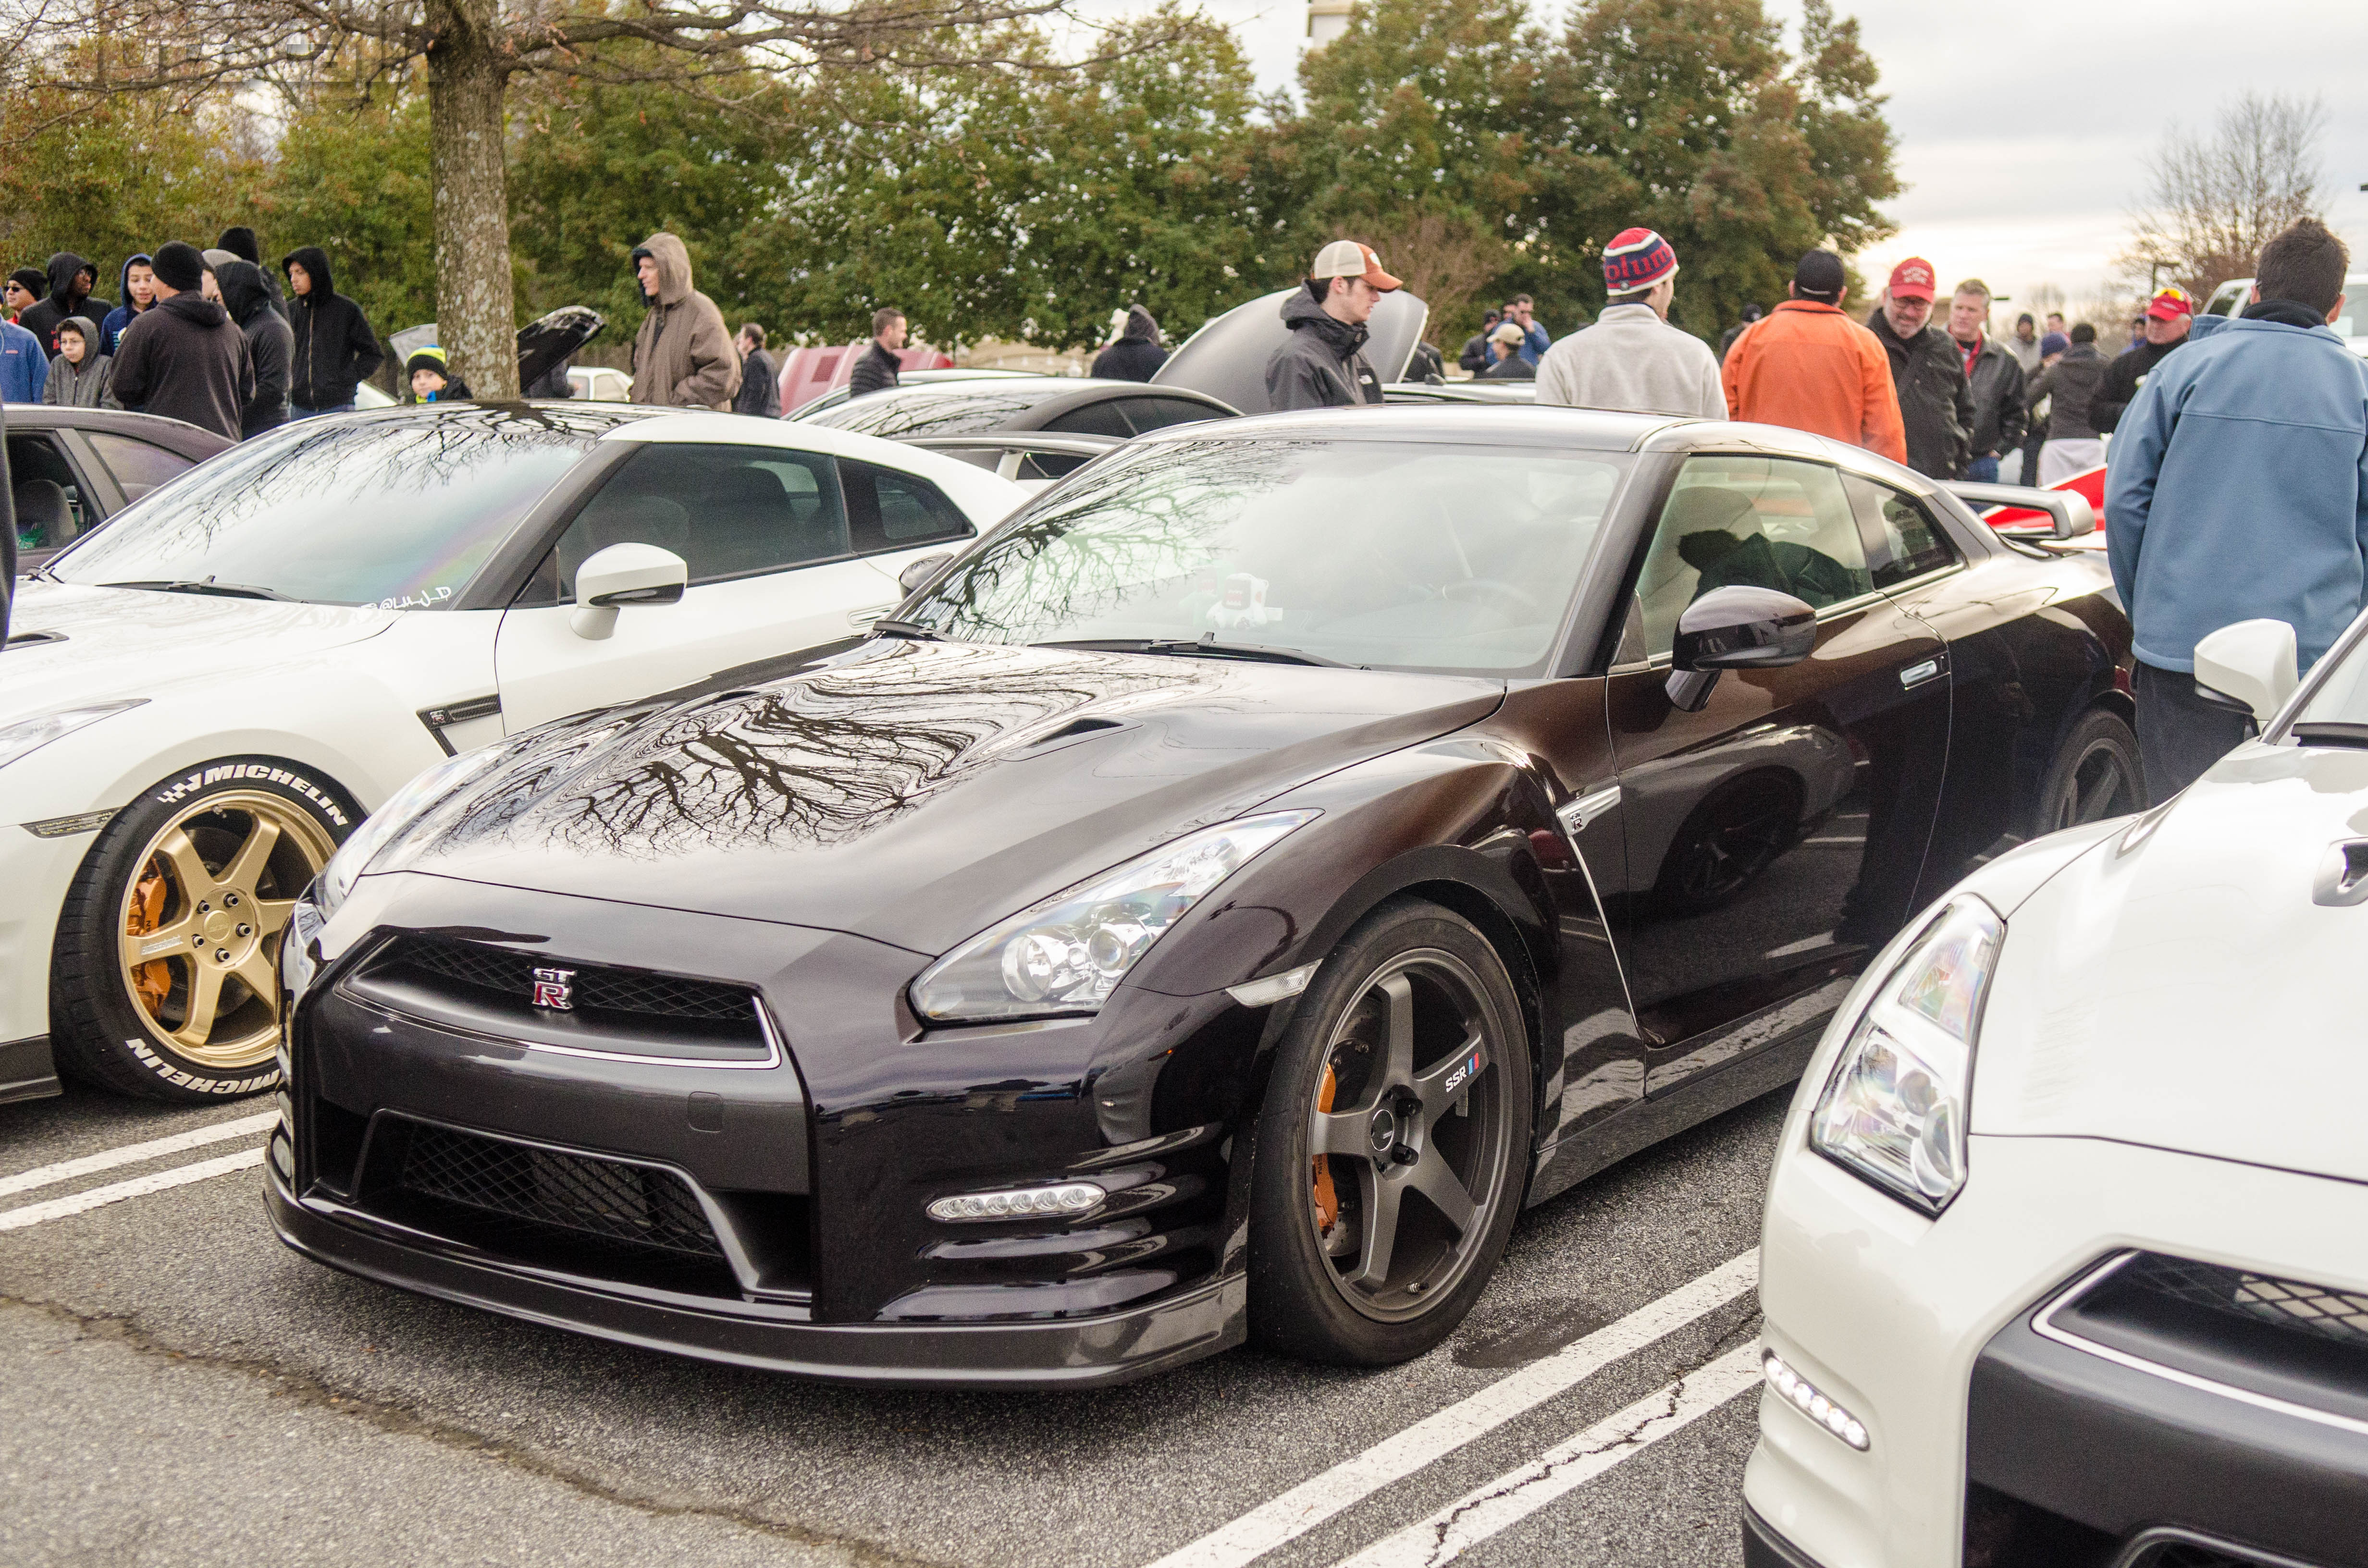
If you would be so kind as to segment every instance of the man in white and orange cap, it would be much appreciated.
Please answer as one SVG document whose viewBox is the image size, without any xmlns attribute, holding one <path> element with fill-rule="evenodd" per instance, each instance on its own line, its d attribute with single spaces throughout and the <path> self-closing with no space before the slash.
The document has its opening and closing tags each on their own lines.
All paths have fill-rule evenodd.
<svg viewBox="0 0 2368 1568">
<path fill-rule="evenodd" d="M 1266 367 L 1265 378 L 1272 409 L 1276 411 L 1380 404 L 1384 401 L 1381 381 L 1360 352 L 1367 339 L 1366 324 L 1382 295 L 1403 287 L 1399 279 L 1384 272 L 1373 249 L 1359 242 L 1340 239 L 1324 246 L 1311 267 L 1304 289 L 1293 291 L 1281 307 L 1281 317 L 1291 330 L 1285 342 L 1275 349 Z"/>
<path fill-rule="evenodd" d="M 1948 333 L 1933 323 L 1937 276 L 1931 263 L 1919 256 L 1909 256 L 1893 268 L 1882 301 L 1866 324 L 1886 353 L 1903 428 L 1907 466 L 1935 480 L 1964 478 L 1973 454 L 1971 440 L 1975 411 L 1964 356 Z"/>
<path fill-rule="evenodd" d="M 2115 431 L 2121 416 L 2157 364 L 2187 343 L 2193 318 L 2193 301 L 2185 290 L 2168 285 L 2155 291 L 2143 316 L 2145 341 L 2108 363 L 2090 411 L 2091 422 L 2100 433 Z"/>
<path fill-rule="evenodd" d="M 1630 227 L 1613 237 L 1603 255 L 1608 303 L 1594 324 L 1554 343 L 1539 366 L 1536 403 L 1718 419 L 1729 417 L 1717 358 L 1704 342 L 1666 323 L 1679 264 L 1667 240 L 1650 229 Z"/>
</svg>

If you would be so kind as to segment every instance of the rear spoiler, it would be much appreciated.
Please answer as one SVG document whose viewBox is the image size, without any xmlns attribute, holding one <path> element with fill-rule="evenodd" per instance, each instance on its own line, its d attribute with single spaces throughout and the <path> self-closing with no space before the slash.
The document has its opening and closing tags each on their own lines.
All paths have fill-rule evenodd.
<svg viewBox="0 0 2368 1568">
<path fill-rule="evenodd" d="M 1941 487 L 1983 516 L 2002 506 L 2044 512 L 2053 522 L 2049 531 L 2055 540 L 2067 540 L 2092 533 L 2096 527 L 2095 510 L 2086 497 L 2073 491 L 1961 481 L 1943 481 Z M 2021 526 L 2011 526 L 2008 531 L 2027 531 Z"/>
</svg>

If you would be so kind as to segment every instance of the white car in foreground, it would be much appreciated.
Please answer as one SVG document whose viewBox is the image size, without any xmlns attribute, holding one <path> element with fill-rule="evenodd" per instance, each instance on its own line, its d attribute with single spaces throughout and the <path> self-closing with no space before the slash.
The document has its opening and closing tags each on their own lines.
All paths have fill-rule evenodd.
<svg viewBox="0 0 2368 1568">
<path fill-rule="evenodd" d="M 413 776 L 445 757 L 550 720 L 856 637 L 903 597 L 900 572 L 997 523 L 1027 492 L 958 459 L 821 426 L 604 405 L 463 403 L 313 419 L 221 455 L 78 540 L 21 587 L 0 677 L 0 1100 L 56 1091 L 55 1066 L 123 1091 L 187 1100 L 254 1092 L 276 1081 L 278 942 L 294 898 L 352 828 Z"/>
<path fill-rule="evenodd" d="M 2262 620 L 2223 630 L 2198 650 L 2202 680 L 2253 708 L 2264 730 L 2166 805 L 2037 840 L 1987 865 L 1889 946 L 1837 1015 L 1806 1071 L 1785 1127 L 1766 1210 L 1760 1292 L 1765 1316 L 1759 1440 L 1746 1474 L 1748 1562 L 1801 1568 L 2220 1567 L 2368 1564 L 2368 619 L 2362 620 L 2294 695 L 2293 631 Z"/>
</svg>

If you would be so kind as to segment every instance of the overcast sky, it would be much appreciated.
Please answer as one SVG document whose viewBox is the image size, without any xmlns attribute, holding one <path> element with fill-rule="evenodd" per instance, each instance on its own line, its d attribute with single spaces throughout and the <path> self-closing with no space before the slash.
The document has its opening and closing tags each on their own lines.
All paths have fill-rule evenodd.
<svg viewBox="0 0 2368 1568">
<path fill-rule="evenodd" d="M 2102 289 L 2146 180 L 2142 159 L 2173 120 L 2205 128 L 2223 101 L 2248 88 L 2322 96 L 2330 118 L 2323 169 L 2332 223 L 2353 248 L 2355 271 L 2368 266 L 2368 5 L 2360 0 L 2157 0 L 2145 6 L 2081 0 L 1985 0 L 1970 5 L 1932 4 L 1932 0 L 1836 0 L 1839 13 L 1859 17 L 1865 44 L 1879 64 L 1907 192 L 1886 207 L 1901 233 L 1859 259 L 1871 278 L 1907 254 L 1925 255 L 1946 281 L 1979 275 L 2002 295 L 2053 282 L 2077 301 Z M 1202 0 L 1206 12 L 1237 28 L 1263 87 L 1292 85 L 1305 31 L 1304 0 Z M 1126 0 L 1087 0 L 1087 12 L 1137 9 Z M 1773 11 L 1796 20 L 1793 0 L 1770 0 Z"/>
</svg>

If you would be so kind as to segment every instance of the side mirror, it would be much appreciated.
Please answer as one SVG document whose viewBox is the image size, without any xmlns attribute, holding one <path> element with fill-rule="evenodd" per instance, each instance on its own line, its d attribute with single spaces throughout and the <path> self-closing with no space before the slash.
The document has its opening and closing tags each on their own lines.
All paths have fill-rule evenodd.
<svg viewBox="0 0 2368 1568">
<path fill-rule="evenodd" d="M 580 638 L 592 641 L 607 640 L 613 633 L 619 608 L 627 605 L 672 605 L 683 598 L 688 576 L 686 562 L 673 552 L 644 543 L 626 542 L 607 547 L 592 554 L 577 567 L 575 579 L 576 608 L 570 618 L 570 629 Z"/>
<path fill-rule="evenodd" d="M 899 572 L 897 580 L 901 589 L 907 595 L 916 592 L 953 558 L 950 552 L 936 552 L 913 560 Z"/>
<path fill-rule="evenodd" d="M 1774 668 L 1795 664 L 1807 657 L 1816 644 L 1816 612 L 1811 606 L 1792 595 L 1759 586 L 1734 585 L 1713 589 L 1682 610 L 1673 643 L 1673 672 L 1667 686 L 1671 704 L 1687 712 L 1698 711 L 1706 705 L 1720 671 L 1731 668 Z"/>
<path fill-rule="evenodd" d="M 2264 619 L 2243 621 L 2219 629 L 2200 641 L 2194 650 L 2194 676 L 2199 696 L 2215 705 L 2248 712 L 2265 729 L 2298 685 L 2296 633 L 2292 626 L 2283 621 Z"/>
</svg>

